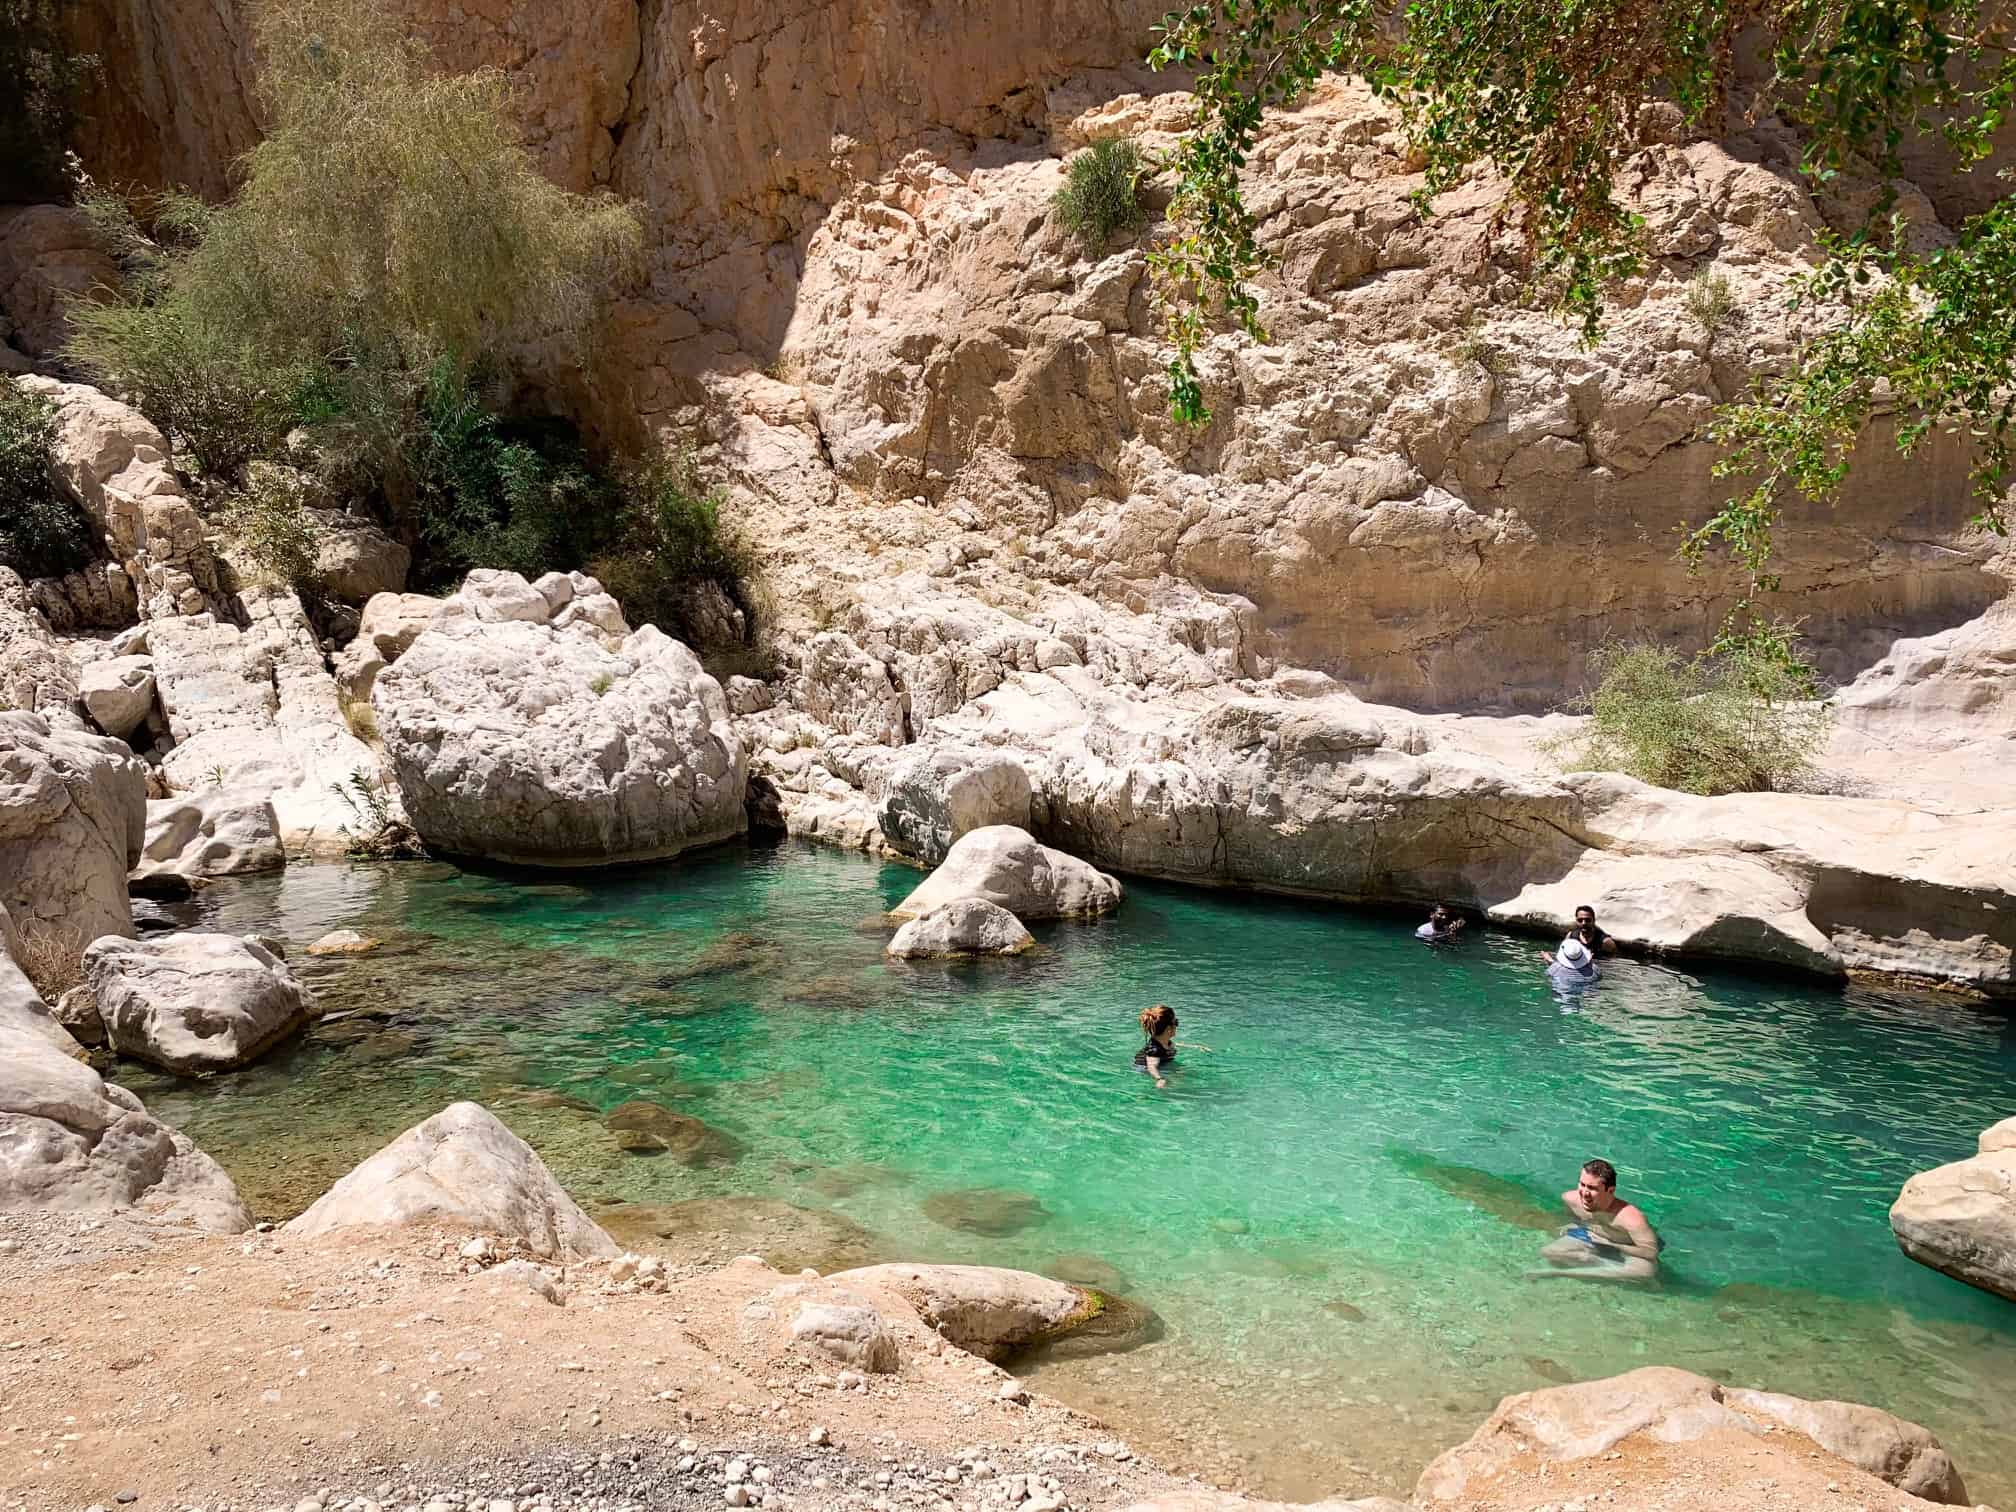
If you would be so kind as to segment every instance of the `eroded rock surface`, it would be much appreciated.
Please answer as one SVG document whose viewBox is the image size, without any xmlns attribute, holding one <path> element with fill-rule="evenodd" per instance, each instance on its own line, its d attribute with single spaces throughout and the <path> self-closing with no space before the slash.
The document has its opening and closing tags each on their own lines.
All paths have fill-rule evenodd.
<svg viewBox="0 0 2016 1512">
<path fill-rule="evenodd" d="M 146 878 L 164 873 L 193 878 L 248 874 L 277 870 L 286 864 L 286 854 L 279 838 L 279 823 L 271 797 L 256 790 L 209 789 L 171 798 L 148 801 L 145 843 L 134 875 Z"/>
<path fill-rule="evenodd" d="M 46 927 L 68 931 L 80 946 L 103 935 L 131 934 L 132 918 L 126 890 L 126 873 L 139 858 L 146 820 L 145 777 L 140 763 L 122 742 L 57 727 L 38 714 L 0 712 L 0 902 L 13 912 L 15 928 Z"/>
<path fill-rule="evenodd" d="M 888 956 L 899 959 L 945 958 L 972 955 L 1013 955 L 1033 947 L 1034 939 L 1020 920 L 1004 908 L 980 898 L 955 898 L 904 924 L 885 949 Z"/>
<path fill-rule="evenodd" d="M 1916 1174 L 1907 1181 L 1890 1212 L 1890 1224 L 1902 1251 L 1913 1259 L 1970 1284 L 2016 1301 L 2016 1118 L 1992 1126 L 1980 1136 L 1977 1155 Z"/>
<path fill-rule="evenodd" d="M 254 937 L 194 932 L 140 940 L 109 938 L 96 941 L 83 953 L 87 977 L 110 1043 L 119 1053 L 186 1074 L 234 1069 L 248 1063 L 313 1020 L 319 1011 L 313 995 L 296 979 L 283 960 Z"/>
<path fill-rule="evenodd" d="M 913 1305 L 922 1319 L 956 1346 L 991 1360 L 1003 1358 L 1029 1346 L 1062 1336 L 1099 1310 L 1100 1298 L 1082 1288 L 1026 1272 L 983 1266 L 888 1264 L 844 1272 L 833 1278 L 836 1283 L 889 1288 Z"/>
<path fill-rule="evenodd" d="M 529 1147 L 481 1105 L 460 1101 L 412 1128 L 353 1170 L 285 1228 L 305 1238 L 352 1226 L 442 1222 L 471 1227 L 518 1241 L 539 1256 L 578 1259 L 617 1255 L 620 1249 L 568 1196 Z"/>
<path fill-rule="evenodd" d="M 1965 1489 L 1950 1459 L 1927 1430 L 1871 1408 L 1752 1392 L 1727 1391 L 1712 1380 L 1670 1367 L 1652 1366 L 1615 1377 L 1519 1394 L 1505 1399 L 1469 1440 L 1438 1457 L 1422 1474 L 1414 1500 L 1428 1505 L 1459 1500 L 1523 1456 L 1547 1462 L 1576 1461 L 1603 1454 L 1638 1434 L 1665 1445 L 1689 1445 L 1710 1435 L 1731 1433 L 1761 1436 L 1780 1424 L 1806 1434 L 1828 1452 L 1910 1493 L 1940 1502 L 1966 1503 Z M 1769 1453 L 1771 1440 L 1762 1441 L 1758 1453 Z"/>
<path fill-rule="evenodd" d="M 686 647 L 651 626 L 629 631 L 614 600 L 590 577 L 535 585 L 509 573 L 472 573 L 463 591 L 450 600 L 398 660 L 378 675 L 372 697 L 379 728 L 411 823 L 427 844 L 445 851 L 539 864 L 590 864 L 666 856 L 731 837 L 745 829 L 746 759 L 719 685 Z"/>
</svg>

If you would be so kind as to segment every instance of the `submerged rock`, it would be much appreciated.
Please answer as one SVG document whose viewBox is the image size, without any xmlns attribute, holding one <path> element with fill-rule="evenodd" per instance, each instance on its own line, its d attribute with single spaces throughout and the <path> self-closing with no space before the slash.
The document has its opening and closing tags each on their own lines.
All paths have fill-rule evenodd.
<svg viewBox="0 0 2016 1512">
<path fill-rule="evenodd" d="M 1012 1189 L 972 1188 L 934 1194 L 923 1201 L 922 1208 L 927 1217 L 945 1226 L 990 1237 L 1006 1237 L 1047 1221 L 1051 1215 L 1034 1194 Z"/>
<path fill-rule="evenodd" d="M 396 661 L 377 674 L 371 702 L 408 817 L 422 840 L 437 850 L 535 864 L 593 864 L 667 856 L 739 835 L 745 828 L 746 757 L 719 686 L 688 648 L 649 625 L 630 633 L 596 580 L 574 574 L 566 604 L 556 612 L 549 596 L 514 574 L 476 572 Z"/>
<path fill-rule="evenodd" d="M 838 1213 L 805 1208 L 774 1199 L 747 1197 L 704 1197 L 671 1204 L 624 1204 L 602 1214 L 602 1224 L 628 1247 L 663 1253 L 682 1259 L 741 1253 L 759 1254 L 776 1270 L 788 1272 L 809 1268 L 827 1272 L 865 1265 L 886 1258 L 892 1247 L 858 1223 Z"/>
<path fill-rule="evenodd" d="M 971 831 L 953 845 L 938 869 L 891 912 L 892 919 L 916 920 L 954 899 L 977 898 L 995 904 L 1023 920 L 1093 916 L 1110 910 L 1120 903 L 1124 891 L 1115 879 L 1063 852 L 1040 844 L 1023 829 L 999 824 Z"/>
<path fill-rule="evenodd" d="M 1914 1175 L 1906 1183 L 1888 1215 L 1900 1249 L 1912 1259 L 1975 1286 L 2016 1301 L 2016 1118 L 1999 1123 L 1980 1135 L 1977 1155 Z"/>
<path fill-rule="evenodd" d="M 111 1045 L 118 1052 L 183 1074 L 241 1067 L 318 1016 L 317 1002 L 280 958 L 250 936 L 186 933 L 144 940 L 100 939 L 84 951 L 85 970 Z"/>
<path fill-rule="evenodd" d="M 1556 1232 L 1567 1222 L 1565 1211 L 1558 1204 L 1551 1207 L 1521 1183 L 1475 1168 L 1447 1162 L 1413 1151 L 1394 1149 L 1386 1153 L 1402 1169 L 1505 1223 L 1537 1232 Z"/>
<path fill-rule="evenodd" d="M 899 959 L 943 958 L 967 955 L 1014 955 L 1033 947 L 1034 938 L 1012 912 L 982 898 L 955 898 L 904 924 L 886 948 L 888 956 Z"/>
<path fill-rule="evenodd" d="M 435 1222 L 471 1227 L 520 1242 L 537 1255 L 576 1260 L 620 1254 L 617 1244 L 574 1203 L 531 1149 L 481 1105 L 460 1101 L 410 1129 L 347 1174 L 306 1211 L 285 1226 L 285 1232 L 309 1238 L 347 1227 Z"/>
<path fill-rule="evenodd" d="M 617 1135 L 618 1147 L 632 1153 L 669 1153 L 682 1164 L 696 1167 L 731 1164 L 740 1159 L 747 1148 L 742 1141 L 695 1118 L 647 1100 L 631 1100 L 611 1110 L 604 1118 L 605 1125 Z"/>
</svg>

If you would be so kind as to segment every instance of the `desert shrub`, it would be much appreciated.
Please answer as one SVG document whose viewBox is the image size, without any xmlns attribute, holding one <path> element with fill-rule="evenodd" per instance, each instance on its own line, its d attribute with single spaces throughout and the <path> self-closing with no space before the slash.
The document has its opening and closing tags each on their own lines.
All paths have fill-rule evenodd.
<svg viewBox="0 0 2016 1512">
<path fill-rule="evenodd" d="M 1555 752 L 1579 768 L 1621 771 L 1656 786 L 1702 794 L 1781 790 L 1805 778 L 1827 730 L 1827 713 L 1812 701 L 1816 692 L 1811 671 L 1797 657 L 1741 644 L 1717 654 L 1689 657 L 1667 647 L 1631 642 L 1606 645 L 1590 658 L 1597 685 L 1581 701 L 1592 719 L 1583 734 L 1556 744 Z"/>
<path fill-rule="evenodd" d="M 27 578 L 63 575 L 84 565 L 94 554 L 93 532 L 87 519 L 64 494 L 50 473 L 50 454 L 56 431 L 56 406 L 0 376 L 0 563 Z"/>
<path fill-rule="evenodd" d="M 31 919 L 21 923 L 16 933 L 19 955 L 17 963 L 43 999 L 52 1006 L 62 994 L 85 981 L 82 953 L 85 943 L 76 929 L 67 925 Z"/>
<path fill-rule="evenodd" d="M 1088 252 L 1102 250 L 1116 233 L 1137 228 L 1147 219 L 1139 197 L 1140 182 L 1147 171 L 1147 163 L 1139 149 L 1126 139 L 1107 139 L 1096 142 L 1072 160 L 1054 201 L 1061 221 Z"/>
<path fill-rule="evenodd" d="M 612 549 L 591 561 L 590 569 L 623 604 L 630 623 L 653 623 L 687 640 L 696 638 L 699 628 L 692 621 L 693 591 L 710 582 L 746 613 L 749 608 L 748 584 L 754 573 L 754 556 L 747 542 L 722 519 L 723 493 L 703 485 L 690 456 L 662 453 L 629 471 L 624 480 L 625 503 L 622 530 Z"/>
<path fill-rule="evenodd" d="M 125 239 L 131 286 L 124 298 L 87 317 L 73 352 L 87 369 L 130 392 L 143 410 L 198 448 L 214 448 L 213 409 L 235 404 L 250 455 L 270 447 L 285 422 L 333 428 L 396 502 L 411 474 L 406 455 L 417 429 L 416 408 L 438 365 L 460 375 L 536 346 L 555 357 L 580 357 L 604 294 L 638 262 L 642 236 L 635 210 L 609 195 L 575 196 L 546 181 L 513 136 L 503 73 L 436 74 L 391 14 L 370 0 L 271 0 L 257 11 L 258 94 L 268 134 L 244 157 L 242 186 L 230 201 L 209 210 L 172 197 L 150 207 L 153 238 Z M 179 388 L 168 381 L 170 357 L 184 370 Z M 221 457 L 214 470 L 231 473 L 243 460 Z"/>
<path fill-rule="evenodd" d="M 63 196 L 70 182 L 65 149 L 76 118 L 75 103 L 81 81 L 95 66 L 95 58 L 72 51 L 65 34 L 64 0 L 0 0 L 0 99 L 9 103 L 0 112 L 0 202 L 45 200 Z"/>
<path fill-rule="evenodd" d="M 417 543 L 414 581 L 436 586 L 452 581 L 474 566 L 505 568 L 532 577 L 548 570 L 577 568 L 620 533 L 623 502 L 618 486 L 593 464 L 572 427 L 556 420 L 506 421 L 487 407 L 476 384 L 442 364 L 431 374 L 422 392 L 408 458 L 411 473 L 407 501 L 398 511 Z"/>
<path fill-rule="evenodd" d="M 307 507 L 307 488 L 300 475 L 288 469 L 263 465 L 252 470 L 247 485 L 229 499 L 222 512 L 223 525 L 236 537 L 241 552 L 269 582 L 293 589 L 305 597 L 319 596 L 317 529 Z"/>
<path fill-rule="evenodd" d="M 425 853 L 412 829 L 395 814 L 389 795 L 374 776 L 360 768 L 352 770 L 346 783 L 331 783 L 330 792 L 344 803 L 353 818 L 337 828 L 344 838 L 346 855 L 353 860 L 388 860 L 417 857 Z"/>
<path fill-rule="evenodd" d="M 1733 323 L 1737 313 L 1735 291 L 1727 278 L 1718 271 L 1707 268 L 1690 281 L 1685 294 L 1685 303 L 1690 316 L 1704 333 L 1712 337 L 1720 333 Z"/>
</svg>

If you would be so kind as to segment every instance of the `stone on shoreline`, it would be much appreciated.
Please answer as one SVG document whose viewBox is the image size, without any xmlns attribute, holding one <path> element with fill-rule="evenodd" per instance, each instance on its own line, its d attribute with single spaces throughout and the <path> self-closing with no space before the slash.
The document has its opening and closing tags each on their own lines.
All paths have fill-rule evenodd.
<svg viewBox="0 0 2016 1512">
<path fill-rule="evenodd" d="M 892 918 L 905 921 L 918 918 L 957 898 L 977 898 L 995 904 L 1025 921 L 1090 916 L 1109 911 L 1120 903 L 1124 891 L 1115 879 L 1067 853 L 1042 845 L 1025 831 L 1010 825 L 994 825 L 971 831 L 955 842 L 933 874 L 890 912 Z"/>
<path fill-rule="evenodd" d="M 145 842 L 135 874 L 139 879 L 165 875 L 199 878 L 278 871 L 287 861 L 279 836 L 279 821 L 269 792 L 259 789 L 211 789 L 147 802 Z"/>
<path fill-rule="evenodd" d="M 1111 1299 L 1096 1291 L 1019 1270 L 979 1266 L 894 1263 L 845 1271 L 828 1279 L 835 1283 L 887 1289 L 909 1301 L 926 1323 L 956 1347 L 990 1360 L 1002 1360 L 1028 1348 L 1060 1340 L 1103 1315 Z"/>
<path fill-rule="evenodd" d="M 308 1238 L 350 1227 L 428 1222 L 460 1225 L 518 1241 L 538 1256 L 579 1259 L 616 1256 L 621 1250 L 566 1194 L 537 1155 L 498 1119 L 476 1103 L 458 1102 L 410 1129 L 348 1173 L 306 1211 L 285 1226 L 285 1232 Z"/>
<path fill-rule="evenodd" d="M 1890 1223 L 1900 1248 L 1912 1259 L 1969 1284 L 2016 1301 L 2016 1118 L 1995 1124 L 1980 1136 L 1977 1155 L 1911 1176 L 1890 1211 Z"/>
<path fill-rule="evenodd" d="M 855 1368 L 874 1373 L 889 1373 L 897 1370 L 899 1355 L 896 1341 L 873 1306 L 855 1294 L 842 1292 L 828 1300 L 801 1304 L 791 1326 L 793 1339 L 811 1344 L 830 1357 Z"/>
<path fill-rule="evenodd" d="M 140 940 L 111 937 L 94 942 L 84 953 L 85 970 L 109 1041 L 116 1052 L 182 1073 L 228 1070 L 248 1063 L 319 1016 L 317 1002 L 277 954 L 252 937 L 194 932 Z"/>
<path fill-rule="evenodd" d="M 1788 1426 L 1846 1462 L 1912 1494 L 1953 1505 L 1967 1501 L 1963 1484 L 1949 1457 L 1927 1430 L 1874 1408 L 1726 1389 L 1705 1377 L 1672 1367 L 1651 1366 L 1610 1378 L 1542 1389 L 1505 1398 L 1470 1439 L 1442 1454 L 1425 1469 L 1416 1487 L 1414 1501 L 1425 1504 L 1459 1500 L 1518 1461 L 1536 1455 L 1543 1463 L 1583 1460 L 1605 1453 L 1641 1432 L 1664 1445 L 1687 1445 L 1712 1434 L 1756 1435 L 1761 1446 L 1774 1440 L 1762 1437 L 1770 1427 Z"/>
<path fill-rule="evenodd" d="M 886 948 L 886 955 L 898 959 L 930 959 L 974 955 L 1014 955 L 1033 947 L 1034 938 L 1013 912 L 983 899 L 966 897 L 953 899 L 902 925 Z"/>
</svg>

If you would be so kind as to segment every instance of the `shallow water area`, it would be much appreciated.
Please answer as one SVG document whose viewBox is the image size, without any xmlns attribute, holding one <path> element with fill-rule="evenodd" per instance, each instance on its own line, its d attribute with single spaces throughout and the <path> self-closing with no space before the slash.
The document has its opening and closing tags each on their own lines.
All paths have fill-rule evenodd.
<svg viewBox="0 0 2016 1512">
<path fill-rule="evenodd" d="M 311 866 L 207 890 L 177 917 L 208 927 L 278 934 L 333 1019 L 242 1073 L 189 1083 L 121 1065 L 119 1078 L 222 1161 L 261 1217 L 287 1217 L 398 1132 L 458 1097 L 482 1100 L 536 1147 L 575 1197 L 628 1243 L 824 1267 L 895 1256 L 1022 1266 L 1112 1287 L 1156 1310 L 1164 1336 L 1128 1354 L 1030 1361 L 1032 1378 L 1167 1464 L 1286 1497 L 1406 1490 L 1432 1454 L 1466 1436 L 1503 1393 L 1662 1362 L 1769 1389 L 1873 1403 L 1929 1425 L 1953 1451 L 1977 1500 L 2016 1504 L 2016 1307 L 1916 1266 L 1897 1251 L 1885 1212 L 1910 1172 L 1970 1153 L 1977 1131 L 2011 1112 L 2016 1032 L 2007 1016 L 1946 1000 L 1620 962 L 1580 1001 L 1549 991 L 1531 941 L 1483 932 L 1439 950 L 1411 938 L 1411 921 L 1290 900 L 1135 884 L 1119 914 L 1093 924 L 1037 925 L 1038 949 L 1016 960 L 950 965 L 885 963 L 885 931 L 862 927 L 915 886 L 919 873 L 809 846 L 727 847 L 664 865 L 590 874 L 484 874 L 441 865 Z M 1651 1289 L 1527 1279 L 1583 1158 L 1612 1159 L 1668 1243 L 1662 1282 Z M 1180 1062 L 1165 1093 L 1131 1066 L 1140 1008 L 1165 999 L 1182 1015 Z M 309 942 L 345 926 L 385 942 L 366 955 L 308 958 Z M 641 1101 L 705 1126 L 634 1110 L 609 1127 L 606 1114 Z"/>
</svg>

